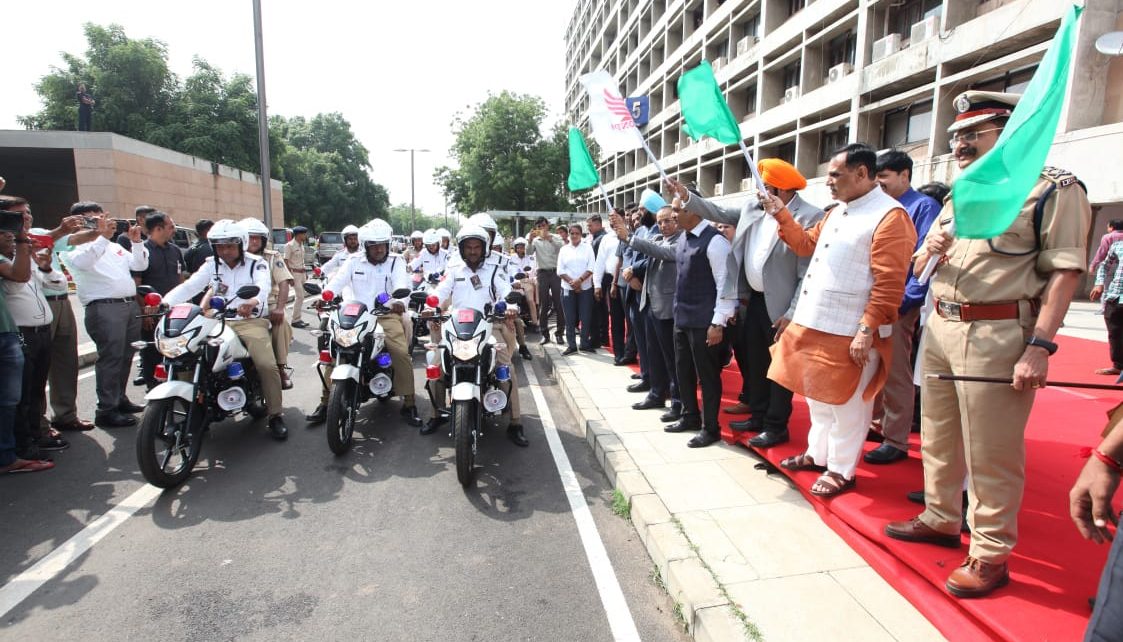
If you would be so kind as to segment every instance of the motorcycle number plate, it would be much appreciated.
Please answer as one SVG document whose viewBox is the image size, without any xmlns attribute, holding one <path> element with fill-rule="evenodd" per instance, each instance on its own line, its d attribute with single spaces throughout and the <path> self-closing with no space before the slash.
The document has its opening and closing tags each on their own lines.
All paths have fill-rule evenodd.
<svg viewBox="0 0 1123 642">
<path fill-rule="evenodd" d="M 469 323 L 473 320 L 474 316 L 474 311 L 471 309 L 462 309 L 457 312 L 457 323 Z"/>
<path fill-rule="evenodd" d="M 192 306 L 185 304 L 183 305 L 177 305 L 172 308 L 169 313 L 169 318 L 174 319 L 184 319 L 188 317 Z"/>
<path fill-rule="evenodd" d="M 357 303 L 352 303 L 346 305 L 343 310 L 343 314 L 346 316 L 355 316 L 359 314 L 361 307 L 361 305 Z"/>
</svg>

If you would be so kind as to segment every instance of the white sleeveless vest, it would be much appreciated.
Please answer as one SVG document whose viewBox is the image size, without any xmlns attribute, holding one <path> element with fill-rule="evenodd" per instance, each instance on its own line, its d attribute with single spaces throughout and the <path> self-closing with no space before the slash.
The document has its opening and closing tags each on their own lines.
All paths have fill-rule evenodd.
<svg viewBox="0 0 1123 642">
<path fill-rule="evenodd" d="M 822 227 L 809 267 L 801 284 L 801 292 L 793 319 L 796 324 L 834 335 L 855 336 L 874 282 L 870 266 L 872 241 L 876 228 L 891 210 L 903 206 L 877 186 L 867 194 L 849 203 L 840 203 L 828 216 Z"/>
</svg>

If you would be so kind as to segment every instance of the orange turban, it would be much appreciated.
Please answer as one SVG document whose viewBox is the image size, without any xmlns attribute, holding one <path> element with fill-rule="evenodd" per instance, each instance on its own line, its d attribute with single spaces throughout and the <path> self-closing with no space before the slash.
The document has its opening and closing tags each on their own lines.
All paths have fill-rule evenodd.
<svg viewBox="0 0 1123 642">
<path fill-rule="evenodd" d="M 767 158 L 758 162 L 758 169 L 765 183 L 770 186 L 783 190 L 797 191 L 806 188 L 807 182 L 800 172 L 791 164 L 781 159 L 775 158 Z"/>
</svg>

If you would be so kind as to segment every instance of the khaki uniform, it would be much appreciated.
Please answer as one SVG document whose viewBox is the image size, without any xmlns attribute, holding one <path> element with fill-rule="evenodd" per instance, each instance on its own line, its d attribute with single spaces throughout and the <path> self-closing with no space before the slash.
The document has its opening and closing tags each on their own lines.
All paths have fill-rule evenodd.
<svg viewBox="0 0 1123 642">
<path fill-rule="evenodd" d="M 282 256 L 293 278 L 294 298 L 292 322 L 299 322 L 301 319 L 305 293 L 303 287 L 305 280 L 305 246 L 294 238 L 284 245 Z"/>
<path fill-rule="evenodd" d="M 269 311 L 276 307 L 280 284 L 285 281 L 294 282 L 293 276 L 279 253 L 273 250 L 264 250 L 263 259 L 268 262 L 271 271 L 272 287 L 268 299 Z M 291 325 L 286 321 L 272 325 L 271 330 L 272 343 L 278 366 L 287 364 L 287 358 L 293 335 Z"/>
<path fill-rule="evenodd" d="M 1083 271 L 1086 263 L 1086 245 L 1092 212 L 1085 193 L 1071 174 L 1047 167 L 1007 232 L 990 240 L 955 239 L 947 253 L 948 261 L 939 267 L 930 284 L 934 300 L 971 304 L 1018 302 L 1019 319 L 958 321 L 933 313 L 928 318 L 922 358 L 923 372 L 1010 378 L 1036 322 L 1038 302 L 1053 272 L 1063 270 Z M 960 532 L 962 482 L 967 476 L 970 504 L 967 518 L 972 531 L 969 555 L 988 563 L 1001 563 L 1008 557 L 1017 540 L 1017 517 L 1024 488 L 1024 431 L 1034 398 L 1033 389 L 1017 391 L 1007 385 L 924 380 L 922 386 L 922 458 L 924 463 L 926 508 L 920 519 L 931 528 L 949 534 Z M 1039 247 L 1034 229 L 1034 209 L 1042 192 L 1051 184 L 1058 186 L 1043 208 Z M 937 235 L 952 222 L 952 205 L 949 199 L 928 234 Z"/>
</svg>

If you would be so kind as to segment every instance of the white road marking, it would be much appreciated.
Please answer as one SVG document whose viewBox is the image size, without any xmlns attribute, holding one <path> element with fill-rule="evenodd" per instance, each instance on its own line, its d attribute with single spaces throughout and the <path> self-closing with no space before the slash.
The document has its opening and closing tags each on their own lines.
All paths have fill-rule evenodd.
<svg viewBox="0 0 1123 642">
<path fill-rule="evenodd" d="M 54 550 L 29 569 L 15 577 L 0 589 L 0 619 L 10 611 L 46 583 L 57 576 L 93 546 L 140 509 L 152 502 L 162 491 L 158 487 L 146 484 Z"/>
<path fill-rule="evenodd" d="M 564 448 L 532 366 L 523 369 L 538 410 L 543 429 L 561 480 L 605 610 L 614 639 L 618 641 L 640 641 L 639 634 L 616 575 L 573 469 Z"/>
</svg>

